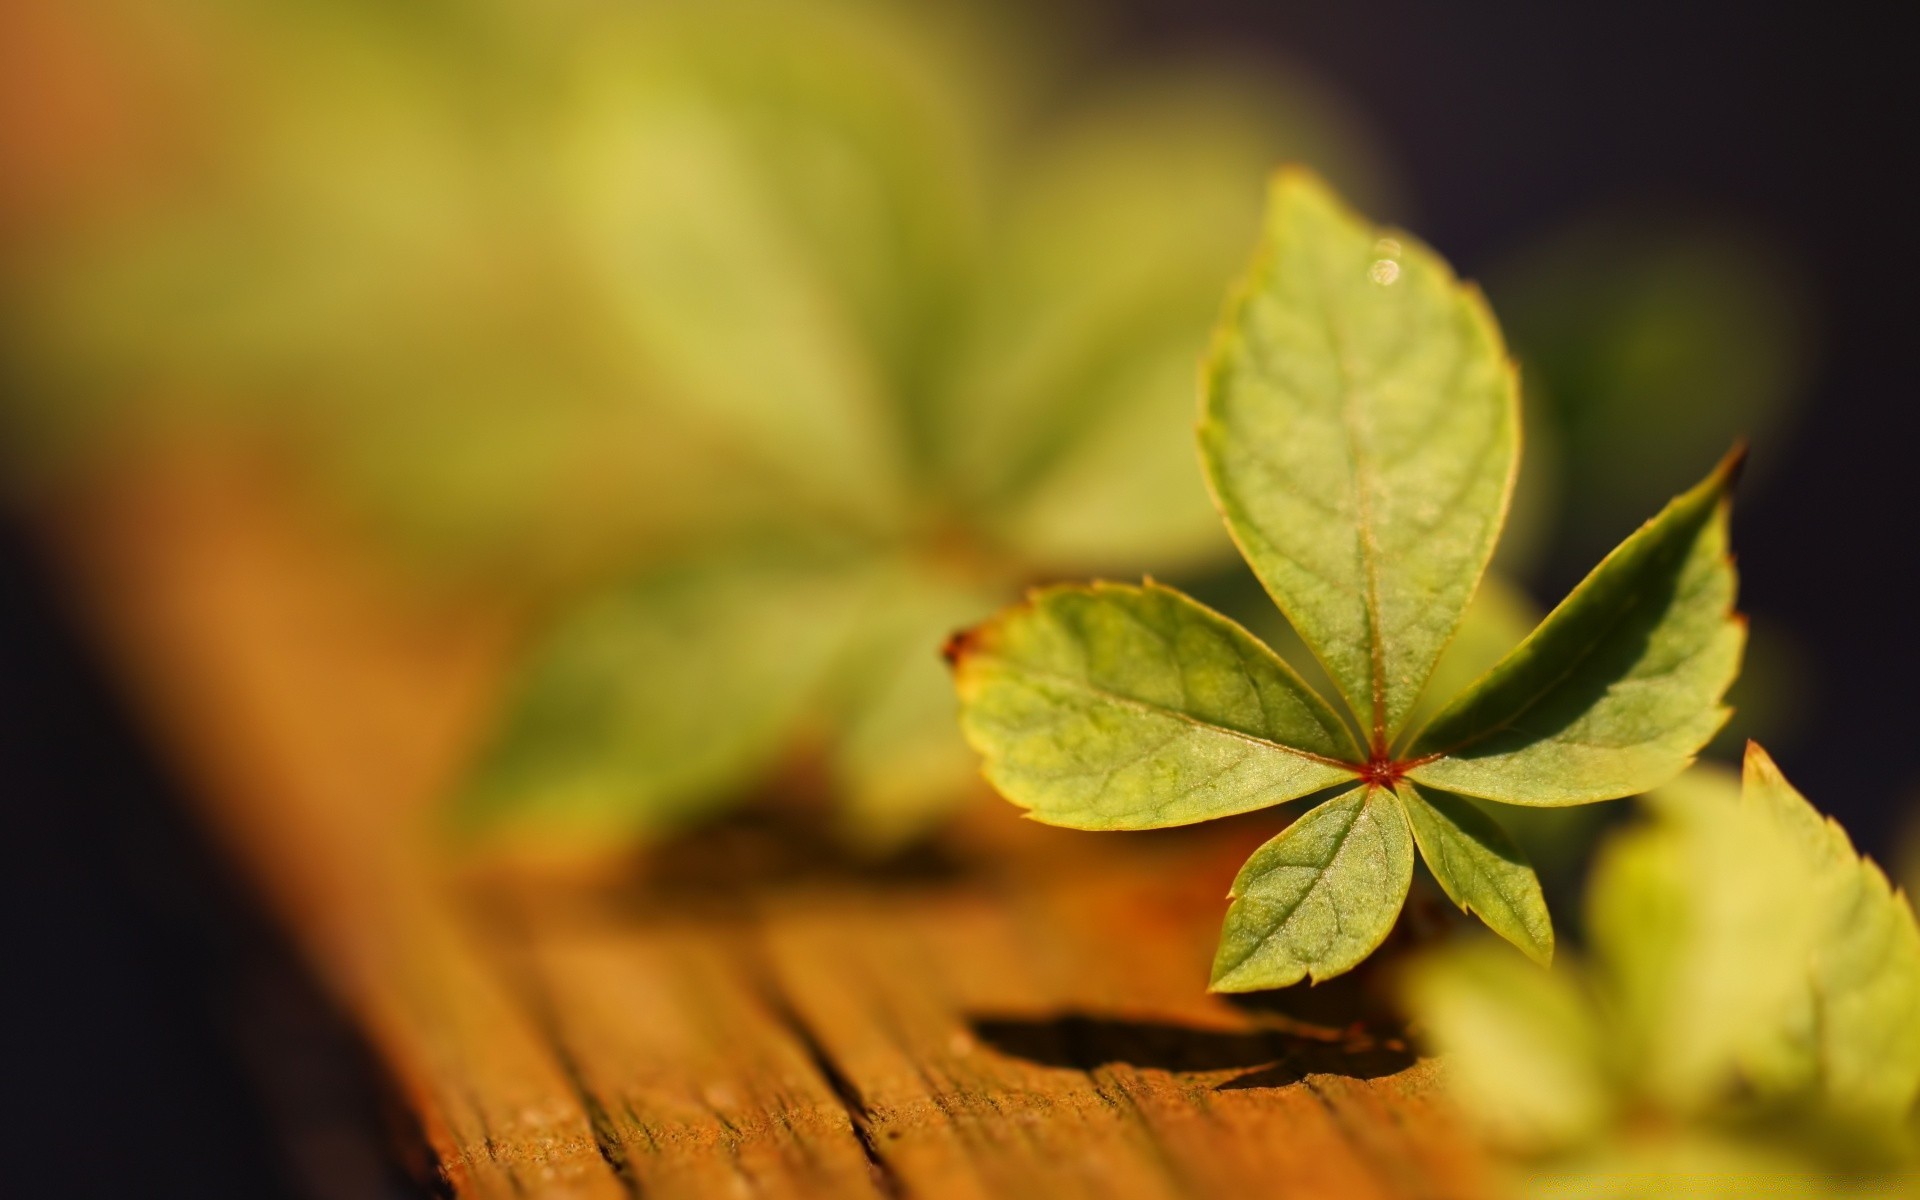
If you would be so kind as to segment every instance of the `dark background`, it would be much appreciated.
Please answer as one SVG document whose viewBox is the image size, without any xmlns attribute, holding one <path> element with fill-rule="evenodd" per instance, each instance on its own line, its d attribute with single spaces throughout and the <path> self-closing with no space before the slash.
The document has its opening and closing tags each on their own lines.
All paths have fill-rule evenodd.
<svg viewBox="0 0 1920 1200">
<path fill-rule="evenodd" d="M 1822 333 L 1809 394 L 1792 429 L 1753 446 L 1765 484 L 1742 494 L 1736 531 L 1745 606 L 1797 632 L 1815 667 L 1796 735 L 1778 754 L 1787 773 L 1871 850 L 1885 855 L 1920 781 L 1909 747 L 1920 713 L 1920 624 L 1914 619 L 1912 522 L 1920 492 L 1912 455 L 1917 270 L 1910 45 L 1892 22 L 1836 7 L 1712 8 L 1617 2 L 1581 11 L 1551 5 L 1287 4 L 1246 0 L 1181 3 L 1121 3 L 1124 38 L 1138 52 L 1189 39 L 1270 44 L 1308 65 L 1352 99 L 1404 170 L 1422 234 L 1473 276 L 1522 238 L 1614 201 L 1678 203 L 1759 223 L 1781 237 L 1811 272 Z M 0 1048 L 7 1111 L 0 1123 L 0 1196 L 296 1196 L 315 1156 L 334 1162 L 367 1154 L 371 1083 L 350 1067 L 356 1050 L 192 830 L 174 792 L 73 631 L 43 558 L 17 521 L 0 530 L 0 911 L 5 913 L 6 1014 Z M 1590 564 L 1561 560 L 1539 582 L 1554 596 Z M 344 1176 L 392 1193 L 400 1186 L 363 1161 Z"/>
</svg>

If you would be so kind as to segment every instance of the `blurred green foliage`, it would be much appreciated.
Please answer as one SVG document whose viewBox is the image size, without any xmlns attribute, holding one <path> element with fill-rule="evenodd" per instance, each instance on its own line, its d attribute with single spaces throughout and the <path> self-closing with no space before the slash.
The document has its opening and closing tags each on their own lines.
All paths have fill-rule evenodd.
<svg viewBox="0 0 1920 1200">
<path fill-rule="evenodd" d="M 94 150 L 117 164 L 62 193 L 52 218 L 6 232 L 0 303 L 12 483 L 69 477 L 170 438 L 239 431 L 274 450 L 413 567 L 523 596 L 540 616 L 499 742 L 466 800 L 475 823 L 610 836 L 671 827 L 734 799 L 800 747 L 845 797 L 851 831 L 883 845 L 911 835 L 972 781 L 932 647 L 1036 579 L 1156 568 L 1233 591 L 1231 563 L 1190 452 L 1193 372 L 1220 294 L 1254 228 L 1261 180 L 1277 161 L 1309 161 L 1366 202 L 1393 207 L 1381 156 L 1334 96 L 1288 65 L 1209 51 L 1116 62 L 1096 23 L 1062 10 L 939 0 L 905 9 L 873 0 L 648 0 L 638 3 L 417 0 L 48 0 L 92 54 L 62 54 L 126 136 Z M 1743 374 L 1757 344 L 1776 357 L 1799 343 L 1775 323 L 1785 277 L 1753 238 L 1696 253 L 1693 229 L 1602 226 L 1521 254 L 1493 280 L 1546 413 L 1530 415 L 1534 447 L 1563 444 L 1556 510 L 1585 520 L 1606 482 L 1567 466 L 1595 429 L 1671 419 L 1633 394 L 1685 395 L 1712 430 L 1784 404 L 1792 370 Z M 100 125 L 47 103 L 47 141 L 83 158 Z M 1612 541 L 1658 498 L 1659 490 L 1595 517 Z M 1669 317 L 1687 330 L 1680 355 L 1634 351 Z"/>
<path fill-rule="evenodd" d="M 1920 1147 L 1920 933 L 1909 901 L 1785 780 L 1755 745 L 1740 783 L 1712 769 L 1647 798 L 1645 819 L 1605 844 L 1590 884 L 1586 907 L 1588 960 L 1543 973 L 1490 942 L 1455 945 L 1417 963 L 1407 982 L 1410 1009 L 1449 1059 L 1452 1080 L 1469 1113 L 1494 1140 L 1528 1162 L 1522 1195 L 1908 1195 Z"/>
<path fill-rule="evenodd" d="M 638 5 L 206 4 L 175 20 L 211 76 L 183 89 L 206 153 L 141 202 L 12 273 L 7 325 L 40 417 L 42 440 L 96 444 L 142 424 L 237 416 L 295 445 L 305 470 L 378 528 L 431 561 L 505 579 L 549 614 L 462 810 L 471 825 L 529 824 L 597 837 L 667 827 L 748 787 L 799 739 L 818 746 L 864 837 L 903 837 L 972 780 L 935 652 L 944 635 L 1034 580 L 1065 572 L 1214 564 L 1227 548 L 1178 432 L 1190 422 L 1192 373 L 1220 291 L 1255 223 L 1260 181 L 1275 161 L 1305 158 L 1366 193 L 1381 174 L 1336 103 L 1286 72 L 1200 60 L 1099 67 L 1074 49 L 1084 29 L 975 5 L 892 6 L 860 0 L 658 0 Z"/>
<path fill-rule="evenodd" d="M 1188 419 L 1192 365 L 1237 241 L 1252 227 L 1257 180 L 1278 156 L 1351 159 L 1311 104 L 1231 74 L 1162 68 L 1056 97 L 1041 77 L 1011 87 L 988 70 L 1000 56 L 954 66 L 929 30 L 882 9 L 700 7 L 638 34 L 659 67 L 600 43 L 570 161 L 580 172 L 575 190 L 616 317 L 675 412 L 690 414 L 767 495 L 743 528 L 654 552 L 609 585 L 620 600 L 593 595 L 563 611 L 530 650 L 531 666 L 462 807 L 467 823 L 596 836 L 669 827 L 686 811 L 745 791 L 807 734 L 856 839 L 885 845 L 910 836 L 974 783 L 934 652 L 946 633 L 1037 579 L 1098 564 L 1130 571 L 1156 559 L 1203 566 L 1225 548 L 1183 448 L 1165 435 Z M 800 598 L 776 580 L 742 588 L 770 548 L 807 558 L 816 609 L 792 658 L 776 667 Z M 672 615 L 654 607 L 655 579 L 688 563 L 741 603 L 691 599 Z M 671 631 L 675 654 L 603 638 L 576 652 L 610 602 L 627 623 Z M 732 724 L 708 735 L 658 736 L 663 711 L 700 710 L 669 728 Z M 569 741 L 553 731 L 584 723 L 605 736 Z"/>
<path fill-rule="evenodd" d="M 1643 511 L 1690 482 L 1700 461 L 1741 438 L 1764 448 L 1789 426 L 1792 408 L 1807 380 L 1812 334 L 1807 285 L 1791 256 L 1764 234 L 1718 214 L 1602 209 L 1520 247 L 1490 271 L 1488 290 L 1520 355 L 1532 430 L 1521 493 L 1557 512 L 1560 535 L 1581 560 L 1604 550 Z M 1502 565 L 1524 569 L 1539 552 L 1543 530 L 1522 526 L 1516 539 L 1503 547 Z M 1762 452 L 1755 468 L 1764 474 L 1770 456 Z"/>
</svg>

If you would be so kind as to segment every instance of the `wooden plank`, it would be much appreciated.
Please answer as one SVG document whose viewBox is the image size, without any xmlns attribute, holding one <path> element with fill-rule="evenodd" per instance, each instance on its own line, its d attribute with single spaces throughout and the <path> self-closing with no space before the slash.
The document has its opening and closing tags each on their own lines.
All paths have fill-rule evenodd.
<svg viewBox="0 0 1920 1200">
<path fill-rule="evenodd" d="M 1479 1195 L 1477 1165 L 1434 1095 L 1435 1065 L 1415 1060 L 1394 1032 L 1351 1021 L 1367 1005 L 1355 988 L 1323 989 L 1314 1013 L 1272 1011 L 1205 996 L 1200 986 L 1226 880 L 1266 827 L 1247 821 L 1218 835 L 1150 839 L 1148 852 L 1100 850 L 1105 840 L 1024 825 L 989 807 L 973 825 L 994 824 L 999 866 L 882 884 L 849 879 L 739 887 L 735 902 L 716 913 L 618 887 L 542 908 L 537 898 L 513 921 L 528 988 L 539 994 L 645 1195 L 1238 1196 L 1284 1178 L 1288 1195 L 1382 1197 Z"/>
<path fill-rule="evenodd" d="M 1430 1101 L 1434 1070 L 1389 1037 L 1260 1013 L 1203 994 L 1206 960 L 1239 846 L 1229 857 L 1204 841 L 1191 852 L 1156 854 L 1044 885 L 1027 882 L 998 894 L 974 892 L 782 915 L 767 926 L 782 985 L 857 1091 L 877 1147 L 909 1195 L 1236 1196 L 1269 1191 L 1282 1179 L 1288 1195 L 1360 1197 L 1470 1195 L 1475 1176 L 1441 1108 Z"/>
<path fill-rule="evenodd" d="M 449 859 L 433 828 L 433 802 L 468 752 L 494 691 L 507 628 L 497 616 L 423 605 L 260 476 L 213 457 L 97 492 L 62 525 L 80 590 L 157 730 L 195 784 L 207 815 L 392 1071 L 457 1196 L 827 1197 L 1198 1196 L 1452 1197 L 1477 1194 L 1478 1167 L 1435 1094 L 1435 1064 L 1415 1060 L 1388 1027 L 1354 1024 L 1359 994 L 1318 992 L 1318 1012 L 1232 1004 L 1202 991 L 1227 882 L 1244 853 L 1277 826 L 1271 815 L 1166 836 L 1104 837 L 1039 828 L 985 802 L 956 828 L 940 860 L 916 870 L 874 871 L 782 831 L 733 830 L 741 844 L 709 860 L 681 845 L 646 869 L 587 878 L 478 876 Z"/>
<path fill-rule="evenodd" d="M 600 1155 L 585 1110 L 538 1031 L 437 887 L 422 809 L 457 762 L 491 682 L 500 637 L 490 621 L 421 610 L 373 579 L 353 551 L 295 520 L 271 484 L 224 456 L 174 460 L 165 470 L 100 487 L 65 509 L 58 529 L 81 599 L 135 699 L 190 782 L 208 817 L 346 1010 L 356 1016 L 418 1117 L 448 1182 L 463 1196 L 621 1197 L 629 1194 Z"/>
<path fill-rule="evenodd" d="M 549 1021 L 549 1030 L 617 1153 L 622 1168 L 646 1197 L 750 1196 L 776 1198 L 823 1196 L 878 1199 L 882 1194 L 845 1105 L 751 973 L 738 929 L 730 924 L 648 921 L 644 924 L 533 929 L 512 951 L 525 993 Z"/>
</svg>

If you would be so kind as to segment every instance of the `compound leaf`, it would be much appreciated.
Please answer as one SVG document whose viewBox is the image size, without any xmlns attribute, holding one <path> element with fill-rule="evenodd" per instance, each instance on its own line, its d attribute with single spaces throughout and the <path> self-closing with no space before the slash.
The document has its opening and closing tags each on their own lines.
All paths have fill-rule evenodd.
<svg viewBox="0 0 1920 1200">
<path fill-rule="evenodd" d="M 1273 805 L 1355 778 L 1358 748 L 1341 718 L 1286 665 L 1243 629 L 1175 591 L 1150 582 L 1142 587 L 1113 584 L 1048 588 L 949 642 L 967 740 L 984 757 L 986 777 L 1005 796 L 1045 823 L 1088 829 L 1138 829 L 1184 824 Z"/>
<path fill-rule="evenodd" d="M 1200 441 L 1205 472 L 1230 531 L 1257 575 L 1337 684 L 1380 754 L 1403 725 L 1480 580 L 1502 523 L 1520 451 L 1516 379 L 1495 323 L 1477 291 L 1459 283 L 1441 258 L 1405 234 L 1373 228 L 1344 208 L 1325 186 L 1304 172 L 1290 169 L 1275 179 L 1261 250 L 1246 282 L 1227 309 L 1204 375 Z"/>
<path fill-rule="evenodd" d="M 1738 671 L 1746 627 L 1733 611 L 1736 578 L 1727 550 L 1727 495 L 1741 459 L 1737 451 L 1608 555 L 1520 646 L 1440 713 L 1415 739 L 1408 754 L 1417 764 L 1407 774 L 1418 782 L 1508 804 L 1544 806 L 1579 804 L 1642 793 L 1663 784 L 1685 768 L 1727 718 L 1721 700 Z"/>
</svg>

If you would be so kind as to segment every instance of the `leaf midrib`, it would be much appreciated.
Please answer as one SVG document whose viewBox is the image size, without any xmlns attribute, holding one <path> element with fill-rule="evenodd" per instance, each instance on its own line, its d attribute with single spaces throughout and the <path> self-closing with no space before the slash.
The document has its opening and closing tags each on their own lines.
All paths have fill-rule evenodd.
<svg viewBox="0 0 1920 1200">
<path fill-rule="evenodd" d="M 1351 839 L 1360 820 L 1366 813 L 1376 788 L 1366 785 L 1361 788 L 1351 789 L 1325 802 L 1320 808 L 1339 803 L 1357 792 L 1363 792 L 1348 821 L 1340 833 L 1326 862 L 1314 868 L 1314 878 L 1295 900 L 1245 954 L 1236 960 L 1220 977 L 1229 976 L 1285 932 L 1287 926 L 1298 912 L 1319 889 L 1325 886 L 1328 875 Z M 1337 932 L 1345 934 L 1336 905 L 1332 910 Z M 1235 900 L 1242 900 L 1247 893 L 1236 889 Z M 1297 864 L 1281 864 L 1274 869 Z M 1260 877 L 1271 874 L 1271 869 Z"/>
<path fill-rule="evenodd" d="M 1320 754 L 1227 726 L 1212 723 L 1185 712 L 1114 692 L 1069 675 L 1001 659 L 1003 667 L 1137 711 L 1171 717 L 1195 728 L 1219 734 L 1326 766 L 1335 767 L 1348 771 L 1358 778 L 1365 765 Z"/>
<path fill-rule="evenodd" d="M 1368 750 L 1376 759 L 1387 753 L 1385 686 L 1385 649 L 1382 639 L 1379 607 L 1378 548 L 1374 534 L 1371 495 L 1371 474 L 1363 455 L 1358 406 L 1356 400 L 1357 382 L 1348 360 L 1346 335 L 1341 323 L 1341 310 L 1333 304 L 1323 303 L 1322 308 L 1327 314 L 1327 332 L 1341 383 L 1341 421 L 1348 445 L 1356 506 L 1356 529 L 1362 562 L 1364 611 L 1368 627 L 1371 717 Z M 1323 297 L 1330 300 L 1335 294 L 1322 264 L 1317 272 Z"/>
</svg>

